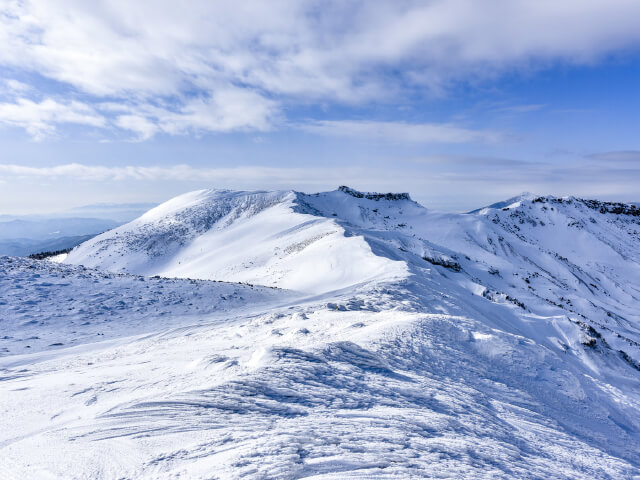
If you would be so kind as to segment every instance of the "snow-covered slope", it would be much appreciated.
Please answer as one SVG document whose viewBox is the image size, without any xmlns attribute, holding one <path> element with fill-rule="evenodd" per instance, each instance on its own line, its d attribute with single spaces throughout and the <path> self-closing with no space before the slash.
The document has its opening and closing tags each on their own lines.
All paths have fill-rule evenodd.
<svg viewBox="0 0 640 480">
<path fill-rule="evenodd" d="M 527 194 L 468 215 L 441 214 L 425 209 L 405 195 L 364 194 L 344 187 L 332 192 L 308 195 L 296 192 L 255 192 L 199 191 L 183 195 L 157 207 L 135 221 L 94 238 L 72 251 L 65 261 L 110 271 L 184 278 L 241 281 L 318 293 L 373 281 L 393 281 L 410 275 L 433 280 L 430 271 L 461 271 L 460 280 L 469 291 L 497 302 L 508 301 L 543 314 L 562 310 L 594 328 L 613 346 L 640 361 L 640 346 L 636 342 L 640 320 L 636 307 L 640 299 L 639 209 L 576 199 L 540 198 Z"/>
<path fill-rule="evenodd" d="M 170 279 L 107 273 L 85 268 L 23 258 L 0 257 L 0 292 L 0 315 L 2 330 L 0 341 L 0 357 L 58 349 L 137 334 L 142 334 L 201 319 L 203 315 L 210 317 L 244 309 L 249 305 L 261 311 L 294 296 L 290 293 L 253 285 L 195 280 Z"/>
<path fill-rule="evenodd" d="M 532 200 L 537 197 L 537 196 L 529 192 L 524 192 L 519 195 L 510 198 L 490 205 L 486 207 L 479 208 L 468 213 L 473 214 L 483 212 L 481 213 L 486 213 L 487 210 L 493 209 L 512 208 L 516 207 L 520 205 L 520 203 Z"/>
<path fill-rule="evenodd" d="M 100 235 L 71 252 L 65 262 L 117 272 L 176 277 L 248 282 L 312 292 L 334 290 L 375 279 L 392 279 L 404 275 L 404 265 L 373 254 L 365 241 L 359 236 L 347 237 L 335 219 L 312 215 L 304 205 L 305 195 L 293 192 L 235 192 L 214 190 L 193 192 L 173 199 L 151 210 L 137 220 Z"/>
<path fill-rule="evenodd" d="M 79 267 L 3 259 L 11 292 L 0 297 L 0 315 L 9 319 L 0 374 L 0 472 L 20 478 L 35 473 L 57 478 L 612 478 L 640 477 L 640 211 L 634 206 L 568 198 L 528 197 L 462 215 L 433 212 L 412 201 L 406 194 L 367 194 L 344 187 L 327 193 L 199 191 L 176 198 L 133 222 L 87 242 L 72 252 L 66 261 L 111 271 L 224 280 L 248 280 L 265 285 L 286 286 L 309 294 L 231 284 L 107 273 Z M 107 329 L 111 340 L 92 343 L 90 336 Z M 29 354 L 26 344 L 41 336 L 38 353 Z"/>
</svg>

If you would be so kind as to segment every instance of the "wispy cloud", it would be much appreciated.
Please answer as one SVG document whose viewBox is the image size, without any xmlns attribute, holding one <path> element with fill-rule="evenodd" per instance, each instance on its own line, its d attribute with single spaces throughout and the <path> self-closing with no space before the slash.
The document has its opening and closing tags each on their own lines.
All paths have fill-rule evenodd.
<svg viewBox="0 0 640 480">
<path fill-rule="evenodd" d="M 319 169 L 272 167 L 250 166 L 223 168 L 211 168 L 193 167 L 188 165 L 158 166 L 145 167 L 137 166 L 97 166 L 74 163 L 46 167 L 34 167 L 11 164 L 0 164 L 0 175 L 25 178 L 68 179 L 74 179 L 86 181 L 124 181 L 128 180 L 149 181 L 193 181 L 217 183 L 244 181 L 252 181 L 273 184 L 280 184 L 290 182 L 299 182 L 302 178 L 307 183 L 312 184 L 314 176 L 322 178 L 321 182 L 326 182 L 328 177 L 339 179 L 344 172 L 327 175 L 335 169 Z"/>
<path fill-rule="evenodd" d="M 592 154 L 587 156 L 588 159 L 606 162 L 610 164 L 613 163 L 621 162 L 625 164 L 630 163 L 636 163 L 640 168 L 640 151 L 634 150 L 630 150 L 626 151 L 619 151 L 603 152 Z"/>
<path fill-rule="evenodd" d="M 133 133 L 137 140 L 146 140 L 161 132 L 172 135 L 207 132 L 256 131 L 270 130 L 272 121 L 278 114 L 275 103 L 250 91 L 236 88 L 226 88 L 216 92 L 213 96 L 192 99 L 177 108 L 161 107 L 149 104 L 109 103 L 98 103 L 91 105 L 77 101 L 65 101 L 49 98 L 38 101 L 20 97 L 8 102 L 0 103 L 0 124 L 24 128 L 34 140 L 39 141 L 55 134 L 58 126 L 70 123 L 94 127 L 115 128 Z"/>
<path fill-rule="evenodd" d="M 20 98 L 12 103 L 0 103 L 0 124 L 22 127 L 36 140 L 40 140 L 56 132 L 56 125 L 68 123 L 87 125 L 100 128 L 106 124 L 105 118 L 88 105 L 77 101 L 61 102 L 51 99 L 47 99 L 37 102 L 24 98 Z"/>
<path fill-rule="evenodd" d="M 114 122 L 117 127 L 133 132 L 139 140 L 145 140 L 160 132 L 172 135 L 180 135 L 189 133 L 245 131 L 265 131 L 270 129 L 273 121 L 279 115 L 276 103 L 250 91 L 237 88 L 227 88 L 218 90 L 212 97 L 192 99 L 176 109 L 146 105 L 104 105 L 105 109 L 116 115 Z"/>
<path fill-rule="evenodd" d="M 318 121 L 300 125 L 298 128 L 314 134 L 348 137 L 354 137 L 395 142 L 424 143 L 494 143 L 505 139 L 506 135 L 499 132 L 480 130 L 467 129 L 451 123 L 418 123 L 363 121 L 346 121 L 336 120 L 334 121 Z"/>
<path fill-rule="evenodd" d="M 509 167 L 515 169 L 519 167 L 524 167 L 529 164 L 524 161 L 501 157 L 461 155 L 432 155 L 417 157 L 413 157 L 407 160 L 410 163 L 451 168 L 455 168 L 460 167 L 466 169 L 480 168 L 481 169 L 502 167 Z"/>
<path fill-rule="evenodd" d="M 23 82 L 13 79 L 5 79 L 2 81 L 0 81 L 0 85 L 2 85 L 0 92 L 14 94 L 23 94 L 27 92 L 32 89 L 29 85 Z"/>
<path fill-rule="evenodd" d="M 495 110 L 499 112 L 510 113 L 527 113 L 542 110 L 547 106 L 544 104 L 525 104 L 523 105 L 515 105 L 496 108 Z"/>
</svg>

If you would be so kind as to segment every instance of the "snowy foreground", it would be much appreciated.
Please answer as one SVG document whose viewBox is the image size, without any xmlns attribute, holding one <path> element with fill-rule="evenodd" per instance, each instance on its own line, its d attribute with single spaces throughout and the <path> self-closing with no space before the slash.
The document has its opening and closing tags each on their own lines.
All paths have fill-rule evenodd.
<svg viewBox="0 0 640 480">
<path fill-rule="evenodd" d="M 252 479 L 289 478 L 640 478 L 640 210 L 634 206 L 564 198 L 521 198 L 464 215 L 434 213 L 402 194 L 377 196 L 343 188 L 329 193 L 201 191 L 183 195 L 149 211 L 140 218 L 85 242 L 58 263 L 0 256 L 0 478 L 248 478 Z"/>
</svg>

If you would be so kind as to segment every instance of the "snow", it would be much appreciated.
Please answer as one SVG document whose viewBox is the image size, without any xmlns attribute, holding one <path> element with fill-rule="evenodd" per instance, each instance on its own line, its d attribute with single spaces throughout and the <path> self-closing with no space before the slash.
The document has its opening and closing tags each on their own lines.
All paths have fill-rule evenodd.
<svg viewBox="0 0 640 480">
<path fill-rule="evenodd" d="M 8 478 L 561 478 L 632 478 L 640 476 L 640 312 L 640 215 L 618 207 L 571 198 L 532 197 L 462 215 L 431 212 L 404 195 L 375 196 L 344 188 L 327 193 L 199 191 L 175 198 L 130 223 L 84 243 L 60 263 L 0 257 L 0 315 L 4 332 L 0 342 L 0 472 Z M 261 286 L 225 282 L 250 281 Z"/>
<path fill-rule="evenodd" d="M 68 254 L 66 253 L 61 253 L 61 254 L 50 256 L 52 257 L 48 257 L 48 260 L 55 263 L 62 263 L 67 258 Z"/>
<path fill-rule="evenodd" d="M 0 357 L 26 354 L 51 349 L 57 349 L 130 335 L 156 332 L 160 329 L 200 320 L 205 315 L 212 318 L 217 314 L 251 305 L 259 311 L 267 305 L 293 295 L 275 289 L 230 283 L 145 277 L 96 271 L 80 267 L 14 257 L 0 257 L 0 290 L 3 294 L 0 300 L 0 315 L 3 335 L 0 341 Z"/>
<path fill-rule="evenodd" d="M 345 231 L 334 219 L 317 217 L 301 211 L 297 203 L 299 196 L 292 192 L 253 192 L 197 191 L 177 197 L 151 210 L 137 220 L 92 239 L 70 253 L 64 261 L 116 272 L 124 271 L 144 275 L 159 275 L 171 277 L 248 282 L 315 293 L 340 289 L 366 281 L 398 278 L 406 274 L 405 265 L 373 254 L 363 237 L 345 237 Z"/>
</svg>

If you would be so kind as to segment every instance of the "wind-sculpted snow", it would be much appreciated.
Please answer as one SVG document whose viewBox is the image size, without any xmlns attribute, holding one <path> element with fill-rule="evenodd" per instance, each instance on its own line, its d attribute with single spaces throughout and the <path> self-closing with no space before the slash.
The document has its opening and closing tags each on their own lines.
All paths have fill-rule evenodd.
<svg viewBox="0 0 640 480">
<path fill-rule="evenodd" d="M 0 323 L 2 330 L 0 341 L 0 356 L 27 354 L 49 349 L 58 349 L 98 341 L 151 332 L 206 315 L 210 316 L 243 307 L 249 302 L 257 307 L 278 301 L 287 295 L 270 288 L 210 281 L 151 278 L 121 274 L 106 273 L 86 268 L 31 260 L 26 258 L 0 257 Z"/>
<path fill-rule="evenodd" d="M 70 263 L 83 257 L 108 270 L 162 269 L 177 276 L 226 279 L 255 278 L 265 285 L 287 285 L 310 294 L 232 284 L 105 273 L 80 267 L 5 258 L 0 264 L 7 273 L 2 286 L 16 289 L 0 296 L 2 320 L 10 332 L 0 364 L 0 476 L 70 478 L 490 478 L 615 479 L 640 477 L 640 237 L 640 218 L 632 207 L 580 199 L 526 196 L 462 216 L 428 211 L 404 195 L 374 194 L 345 189 L 312 195 L 292 192 L 196 192 L 164 204 L 137 221 L 85 244 L 69 256 Z M 169 225 L 179 225 L 185 239 L 167 242 L 167 255 L 152 256 L 128 238 L 173 238 Z M 41 352 L 24 354 L 36 327 L 42 342 L 29 344 Z M 118 291 L 126 303 L 119 309 Z"/>
</svg>

